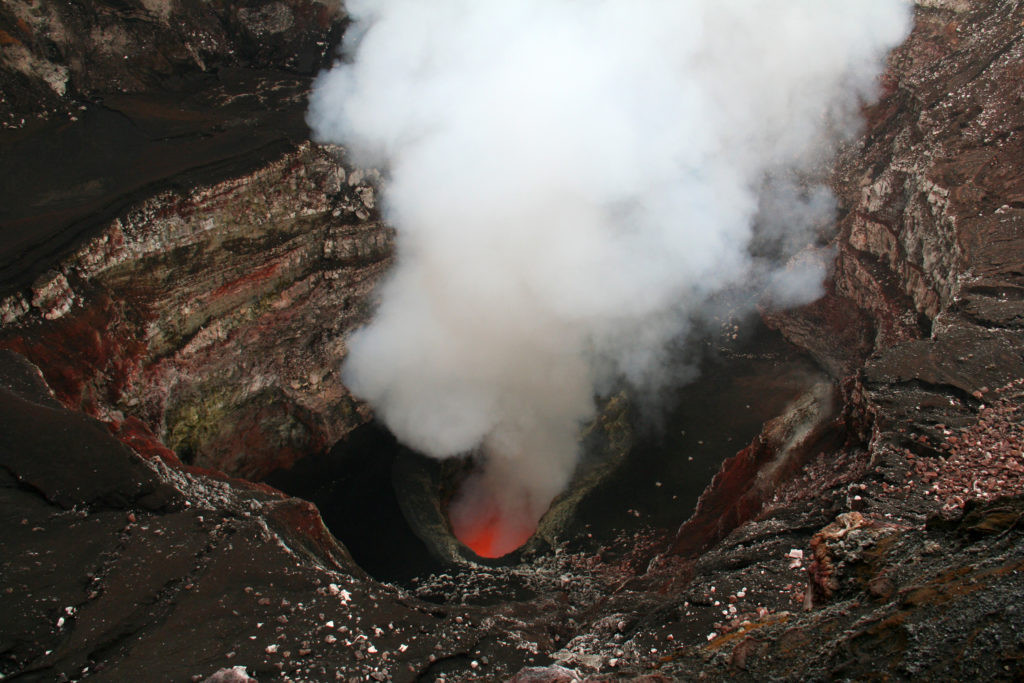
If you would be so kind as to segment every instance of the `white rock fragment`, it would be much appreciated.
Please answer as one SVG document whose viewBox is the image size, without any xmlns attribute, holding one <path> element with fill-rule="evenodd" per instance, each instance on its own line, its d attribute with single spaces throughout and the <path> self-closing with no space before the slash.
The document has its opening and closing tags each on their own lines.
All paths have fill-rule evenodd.
<svg viewBox="0 0 1024 683">
<path fill-rule="evenodd" d="M 43 317 L 48 320 L 55 320 L 70 311 L 74 300 L 74 296 L 65 274 L 51 270 L 36 279 L 32 287 L 33 294 L 31 304 L 41 311 Z"/>
<path fill-rule="evenodd" d="M 202 682 L 204 683 L 255 683 L 256 679 L 252 678 L 248 675 L 246 667 L 242 666 L 236 666 L 230 669 L 225 668 L 219 670 L 214 674 Z"/>
</svg>

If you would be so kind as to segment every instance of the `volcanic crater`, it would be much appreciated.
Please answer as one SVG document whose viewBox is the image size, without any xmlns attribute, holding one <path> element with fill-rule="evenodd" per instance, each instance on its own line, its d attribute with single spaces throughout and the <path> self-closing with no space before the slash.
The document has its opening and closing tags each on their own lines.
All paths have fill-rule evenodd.
<svg viewBox="0 0 1024 683">
<path fill-rule="evenodd" d="M 582 464 L 522 548 L 490 559 L 456 539 L 447 512 L 474 460 L 432 460 L 400 444 L 339 378 L 350 334 L 373 316 L 375 287 L 395 261 L 395 233 L 380 214 L 381 175 L 357 166 L 342 147 L 311 142 L 304 120 L 310 84 L 350 24 L 343 6 L 329 2 L 85 2 L 9 3 L 0 9 L 0 144 L 8 168 L 0 193 L 0 415 L 0 675 L 4 680 L 585 681 L 883 679 L 1016 680 L 1024 673 L 1023 477 L 1024 121 L 1024 4 L 1012 1 L 918 1 L 912 34 L 890 55 L 879 102 L 863 106 L 864 132 L 841 149 L 828 178 L 840 209 L 818 251 L 832 260 L 823 298 L 792 309 L 762 308 L 703 321 L 682 361 L 700 372 L 659 400 L 657 410 L 628 390 L 604 396 L 581 437 Z"/>
</svg>

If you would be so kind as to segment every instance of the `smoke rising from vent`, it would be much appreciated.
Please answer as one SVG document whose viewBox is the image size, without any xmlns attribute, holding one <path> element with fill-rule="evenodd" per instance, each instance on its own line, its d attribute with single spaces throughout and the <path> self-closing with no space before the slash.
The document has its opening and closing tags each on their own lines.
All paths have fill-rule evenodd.
<svg viewBox="0 0 1024 683">
<path fill-rule="evenodd" d="M 828 191 L 802 188 L 784 180 L 821 164 L 839 139 L 856 131 L 859 103 L 873 96 L 885 56 L 909 31 L 911 4 L 902 0 L 519 0 L 515 3 L 486 0 L 351 0 L 346 4 L 356 23 L 344 40 L 345 61 L 318 77 L 308 116 L 316 139 L 345 144 L 358 163 L 385 167 L 384 216 L 398 232 L 397 263 L 379 290 L 380 304 L 372 323 L 352 336 L 343 375 L 352 392 L 368 401 L 402 442 L 432 456 L 445 457 L 482 449 L 485 467 L 452 516 L 496 505 L 514 537 L 519 519 L 534 524 L 574 471 L 579 425 L 595 416 L 594 395 L 618 377 L 642 387 L 658 381 L 664 367 L 666 344 L 687 330 L 689 315 L 714 293 L 765 269 L 749 255 L 756 222 L 784 256 L 833 208 Z M 767 278 L 789 304 L 813 299 L 820 292 L 821 268 L 771 272 Z"/>
</svg>

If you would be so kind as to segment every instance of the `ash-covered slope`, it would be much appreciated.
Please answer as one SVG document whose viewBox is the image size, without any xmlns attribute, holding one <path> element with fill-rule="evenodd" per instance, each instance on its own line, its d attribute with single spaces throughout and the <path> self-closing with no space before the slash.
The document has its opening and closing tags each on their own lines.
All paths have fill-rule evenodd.
<svg viewBox="0 0 1024 683">
<path fill-rule="evenodd" d="M 143 2 L 72 1 L 68 2 L 10 2 L 0 8 L 0 136 L 7 171 L 0 187 L 0 287 L 25 286 L 133 203 L 168 187 L 191 187 L 253 170 L 279 156 L 306 136 L 301 112 L 307 80 L 330 61 L 330 47 L 342 33 L 345 17 L 339 3 L 300 0 L 296 2 L 194 2 L 190 0 L 147 0 Z"/>
</svg>

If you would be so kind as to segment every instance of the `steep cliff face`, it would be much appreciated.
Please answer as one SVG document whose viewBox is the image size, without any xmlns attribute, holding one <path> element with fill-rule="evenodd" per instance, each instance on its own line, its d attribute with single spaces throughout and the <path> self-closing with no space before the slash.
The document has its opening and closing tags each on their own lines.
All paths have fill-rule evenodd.
<svg viewBox="0 0 1024 683">
<path fill-rule="evenodd" d="M 167 1 L 127 2 L 60 2 L 17 0 L 0 6 L 0 140 L 9 172 L 0 188 L 0 291 L 25 288 L 134 206 L 167 189 L 206 186 L 251 172 L 292 150 L 309 135 L 302 119 L 309 79 L 333 58 L 329 49 L 343 29 L 345 18 L 339 3 L 310 0 L 264 3 Z"/>
<path fill-rule="evenodd" d="M 797 346 L 810 352 L 841 386 L 844 418 L 836 427 L 856 443 L 939 452 L 921 442 L 944 436 L 934 425 L 960 425 L 973 418 L 983 395 L 1018 378 L 1023 370 L 1019 336 L 1024 254 L 1024 214 L 1021 205 L 1024 114 L 1021 88 L 1006 85 L 1020 81 L 1021 9 L 1016 3 L 922 3 L 917 10 L 915 32 L 891 57 L 882 100 L 865 111 L 866 130 L 837 160 L 832 180 L 842 211 L 832 245 L 837 256 L 826 296 L 798 310 L 765 312 L 764 318 Z M 814 456 L 822 443 L 780 454 L 765 450 L 763 438 L 751 446 L 762 462 L 752 467 L 740 459 L 728 464 L 705 498 L 747 499 L 748 518 L 770 498 L 779 478 L 765 486 L 765 471 L 772 463 Z M 680 533 L 677 550 L 702 545 L 690 532 L 700 515 Z M 708 509 L 714 524 L 713 539 L 733 528 Z M 729 468 L 752 470 L 743 477 Z"/>
<path fill-rule="evenodd" d="M 390 234 L 374 216 L 374 193 L 366 173 L 346 170 L 335 151 L 307 144 L 252 174 L 188 192 L 165 192 L 138 205 L 113 222 L 58 267 L 37 280 L 28 294 L 17 293 L 4 300 L 4 345 L 21 352 L 40 365 L 63 403 L 115 423 L 130 415 L 141 420 L 185 461 L 254 479 L 327 446 L 367 417 L 348 397 L 338 375 L 346 331 L 367 317 L 367 295 L 390 259 Z"/>
<path fill-rule="evenodd" d="M 763 496 L 766 472 L 784 458 L 763 452 L 764 438 L 725 466 L 702 500 L 697 514 L 675 539 L 674 550 L 693 559 L 684 602 L 670 601 L 681 616 L 693 619 L 711 613 L 707 646 L 680 648 L 661 669 L 676 673 L 698 665 L 710 677 L 762 679 L 767 676 L 859 678 L 879 674 L 900 677 L 1012 677 L 1020 672 L 1019 614 L 999 608 L 1020 591 L 1017 522 L 1021 491 L 1020 377 L 1024 376 L 1020 310 L 1024 255 L 1024 207 L 1020 206 L 1024 145 L 1020 82 L 1024 12 L 1019 3 L 919 3 L 914 34 L 892 57 L 883 100 L 868 110 L 864 136 L 840 156 L 833 180 L 842 208 L 834 276 L 825 298 L 796 311 L 768 313 L 766 318 L 796 344 L 808 350 L 841 383 L 846 444 L 800 454 L 808 463 L 794 480 L 777 480 Z M 756 619 L 708 609 L 725 587 L 729 604 L 742 604 L 753 583 L 790 597 L 774 618 L 760 602 Z M 698 524 L 720 511 L 720 501 L 745 501 L 747 522 L 704 528 Z M 692 532 L 722 539 L 701 557 Z M 784 579 L 766 586 L 756 578 L 767 570 Z M 651 571 L 676 586 L 677 571 Z M 750 451 L 765 462 L 749 474 Z M 982 647 L 961 637 L 969 631 L 988 644 Z M 771 568 L 771 555 L 789 563 Z"/>
<path fill-rule="evenodd" d="M 1024 146 L 1020 88 L 1005 87 L 1019 78 L 1021 9 L 1014 3 L 932 3 L 919 6 L 914 33 L 891 57 L 882 100 L 865 111 L 865 135 L 844 150 L 837 161 L 832 182 L 842 207 L 833 247 L 837 256 L 825 297 L 797 310 L 764 312 L 765 319 L 798 346 L 810 352 L 838 383 L 843 395 L 843 418 L 831 426 L 831 438 L 848 439 L 854 446 L 867 445 L 872 460 L 888 448 L 937 455 L 948 426 L 972 423 L 986 394 L 1017 379 L 1022 371 L 1018 314 L 1024 244 L 1019 200 Z M 724 467 L 704 496 L 696 516 L 680 529 L 674 549 L 687 555 L 730 532 L 741 521 L 756 517 L 787 478 L 779 475 L 779 465 L 804 462 L 822 450 L 835 452 L 838 443 L 817 442 L 783 447 L 771 436 L 779 427 L 770 423 L 761 437 Z"/>
<path fill-rule="evenodd" d="M 930 3 L 918 9 L 916 28 L 909 40 L 893 54 L 885 85 L 888 95 L 867 111 L 868 127 L 864 136 L 840 156 L 833 182 L 843 203 L 833 293 L 810 310 L 857 306 L 863 326 L 869 326 L 872 343 L 860 351 L 883 351 L 902 341 L 937 335 L 955 319 L 988 327 L 1017 327 L 1015 307 L 1001 305 L 1020 297 L 1019 239 L 1022 181 L 1019 163 L 1024 146 L 1020 89 L 1014 86 L 1021 77 L 1020 7 L 1005 3 Z M 794 338 L 835 365 L 846 349 L 832 349 L 794 330 Z"/>
<path fill-rule="evenodd" d="M 0 222 L 2 345 L 22 352 L 41 366 L 63 404 L 110 421 L 139 420 L 186 461 L 255 479 L 308 453 L 320 452 L 367 417 L 354 406 L 337 376 L 346 331 L 365 318 L 368 292 L 390 258 L 390 233 L 377 221 L 372 175 L 344 165 L 341 150 L 311 146 L 302 120 L 310 77 L 328 61 L 346 20 L 337 2 L 205 3 L 156 0 L 138 3 L 8 3 L 0 12 L 4 87 L 2 142 L 17 170 L 3 188 Z"/>
<path fill-rule="evenodd" d="M 1022 8 L 1016 3 L 961 3 L 919 8 L 916 32 L 894 56 L 887 84 L 890 94 L 868 112 L 868 133 L 840 158 L 835 177 L 836 187 L 845 201 L 833 295 L 818 306 L 857 307 L 873 338 L 872 354 L 851 390 L 850 410 L 863 412 L 873 426 L 866 436 L 871 444 L 887 441 L 921 450 L 921 440 L 942 436 L 935 424 L 957 424 L 973 415 L 994 389 L 1021 377 L 1020 310 L 1024 256 L 1024 208 L 1020 200 L 1024 186 L 1024 111 L 1021 106 Z M 793 336 L 826 358 L 838 355 L 802 335 Z"/>
</svg>

